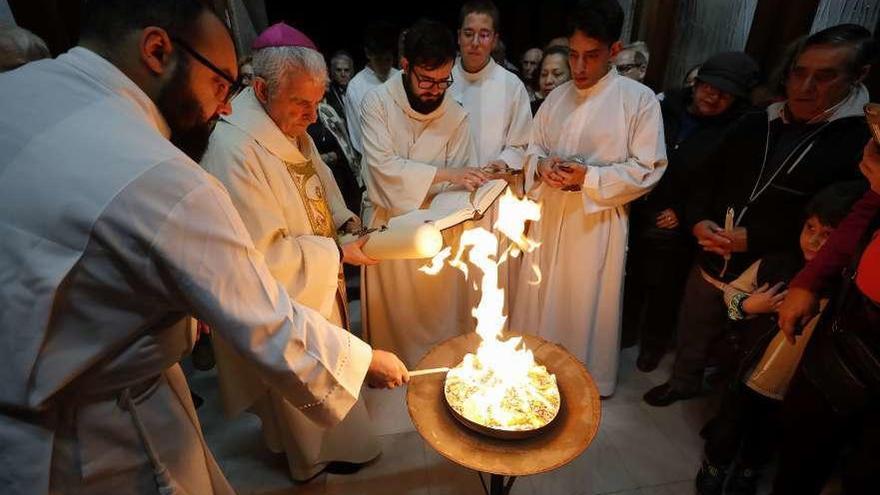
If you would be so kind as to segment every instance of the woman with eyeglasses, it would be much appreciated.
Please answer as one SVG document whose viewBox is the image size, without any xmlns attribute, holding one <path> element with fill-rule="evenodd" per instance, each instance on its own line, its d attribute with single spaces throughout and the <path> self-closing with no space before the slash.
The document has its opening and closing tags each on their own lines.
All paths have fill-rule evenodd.
<svg viewBox="0 0 880 495">
<path fill-rule="evenodd" d="M 538 79 L 537 85 L 538 90 L 535 93 L 535 98 L 531 103 L 532 113 L 535 114 L 549 93 L 558 86 L 571 79 L 571 74 L 568 61 L 569 51 L 567 47 L 561 46 L 554 46 L 549 48 L 545 51 L 540 64 L 540 70 L 536 72 Z"/>
<path fill-rule="evenodd" d="M 688 181 L 697 166 L 717 146 L 725 132 L 749 106 L 748 99 L 749 91 L 758 81 L 758 66 L 747 54 L 736 52 L 714 55 L 703 66 L 693 88 L 685 87 L 667 92 L 661 104 L 669 164 L 666 173 L 654 191 L 633 203 L 631 211 L 631 232 L 624 305 L 624 337 L 632 343 L 637 339 L 640 345 L 637 368 L 645 372 L 654 370 L 665 353 L 675 324 L 684 283 L 692 258 L 692 240 L 682 221 L 684 202 L 690 188 Z"/>
</svg>

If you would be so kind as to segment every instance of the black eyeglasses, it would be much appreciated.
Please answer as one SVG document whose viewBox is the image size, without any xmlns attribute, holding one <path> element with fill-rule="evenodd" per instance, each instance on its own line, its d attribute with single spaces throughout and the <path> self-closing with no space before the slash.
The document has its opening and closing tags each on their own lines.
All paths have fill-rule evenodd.
<svg viewBox="0 0 880 495">
<path fill-rule="evenodd" d="M 180 46 L 186 52 L 197 61 L 220 77 L 229 84 L 228 88 L 225 95 L 222 94 L 223 89 L 219 88 L 216 96 L 225 103 L 227 103 L 238 94 L 239 94 L 246 85 L 240 76 L 238 79 L 234 79 L 224 71 L 220 69 L 212 63 L 204 56 L 181 39 L 176 37 L 171 37 L 172 42 Z"/>
<path fill-rule="evenodd" d="M 435 86 L 442 90 L 448 89 L 454 81 L 451 73 L 449 79 L 440 81 L 429 79 L 424 78 L 418 74 L 415 70 L 411 70 L 417 81 L 417 86 L 421 89 L 430 89 Z"/>
</svg>

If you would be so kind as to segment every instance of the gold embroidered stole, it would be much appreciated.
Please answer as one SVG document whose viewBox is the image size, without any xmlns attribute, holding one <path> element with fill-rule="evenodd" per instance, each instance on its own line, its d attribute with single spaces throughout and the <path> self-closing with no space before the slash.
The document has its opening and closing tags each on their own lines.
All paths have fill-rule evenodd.
<svg viewBox="0 0 880 495">
<path fill-rule="evenodd" d="M 289 174 L 305 206 L 305 211 L 311 227 L 314 234 L 336 240 L 333 217 L 328 204 L 324 187 L 310 158 L 304 162 L 296 163 L 284 162 Z M 343 328 L 350 329 L 344 273 L 340 270 L 338 277 L 337 303 L 339 306 L 342 319 Z"/>
</svg>

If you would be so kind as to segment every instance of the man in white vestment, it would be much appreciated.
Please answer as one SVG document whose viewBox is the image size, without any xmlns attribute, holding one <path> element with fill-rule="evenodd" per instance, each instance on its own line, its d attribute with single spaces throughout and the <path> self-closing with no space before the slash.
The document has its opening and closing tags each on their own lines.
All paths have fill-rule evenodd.
<svg viewBox="0 0 880 495">
<path fill-rule="evenodd" d="M 453 83 L 449 90 L 450 96 L 462 105 L 467 113 L 475 143 L 479 165 L 500 169 L 521 169 L 525 151 L 528 144 L 531 121 L 531 113 L 528 95 L 525 87 L 516 75 L 497 64 L 491 57 L 491 51 L 498 39 L 497 25 L 499 12 L 493 3 L 487 0 L 476 0 L 464 4 L 461 10 L 461 22 L 458 34 L 460 57 L 456 58 L 452 73 Z"/>
<path fill-rule="evenodd" d="M 521 169 L 524 155 L 528 143 L 532 117 L 529 97 L 524 85 L 516 75 L 497 64 L 490 55 L 499 38 L 499 10 L 490 0 L 475 0 L 464 3 L 460 11 L 460 24 L 458 32 L 458 42 L 460 55 L 456 60 L 452 70 L 453 83 L 449 90 L 450 96 L 462 105 L 467 113 L 477 154 L 477 165 L 490 172 L 503 172 L 512 169 Z M 499 282 L 505 293 L 507 307 L 512 293 L 508 275 L 515 273 L 520 259 L 511 257 L 499 267 Z M 481 220 L 469 225 L 483 227 L 491 232 L 497 216 L 497 202 Z M 471 307 L 476 307 L 482 294 L 478 291 L 470 290 L 468 294 Z M 499 235 L 499 252 L 507 248 L 509 241 Z"/>
<path fill-rule="evenodd" d="M 385 225 L 389 219 L 422 207 L 442 188 L 453 186 L 473 189 L 484 183 L 486 176 L 477 168 L 470 167 L 477 163 L 467 116 L 464 110 L 447 96 L 455 52 L 455 42 L 449 29 L 433 21 L 421 21 L 408 30 L 405 42 L 402 74 L 394 77 L 368 95 L 363 102 L 364 164 L 363 171 L 369 197 L 375 208 L 370 227 Z M 475 325 L 467 301 L 467 282 L 457 270 L 447 269 L 432 277 L 417 270 L 427 260 L 395 260 L 364 268 L 363 287 L 364 333 L 374 347 L 397 352 L 408 366 L 413 367 L 430 347 L 450 337 L 473 330 Z M 453 244 L 462 227 L 454 227 L 443 233 L 447 243 Z"/>
<path fill-rule="evenodd" d="M 38 61 L 0 76 L 0 309 L 0 486 L 4 494 L 73 493 L 104 494 L 233 494 L 206 444 L 178 361 L 190 352 L 195 336 L 189 314 L 204 320 L 271 385 L 315 422 L 330 427 L 341 421 L 356 402 L 365 377 L 375 386 L 396 386 L 407 379 L 406 370 L 394 356 L 371 348 L 307 307 L 291 300 L 266 266 L 223 187 L 193 161 L 200 158 L 216 117 L 230 112 L 228 100 L 236 91 L 237 64 L 232 40 L 223 23 L 197 0 L 92 0 L 82 5 L 81 45 L 53 60 Z"/>
<path fill-rule="evenodd" d="M 536 115 L 526 161 L 526 186 L 530 194 L 542 203 L 542 218 L 530 227 L 529 235 L 542 243 L 538 249 L 524 256 L 510 324 L 511 331 L 534 333 L 562 345 L 586 364 L 603 397 L 614 393 L 618 365 L 620 318 L 628 224 L 627 204 L 647 192 L 661 178 L 666 162 L 660 106 L 650 89 L 618 74 L 610 64 L 620 47 L 619 39 L 624 15 L 616 0 L 598 0 L 580 5 L 571 17 L 570 38 L 572 80 L 552 90 Z M 540 276 L 530 268 L 535 264 L 540 270 Z"/>
<path fill-rule="evenodd" d="M 360 251 L 365 238 L 341 246 L 341 258 L 335 233 L 360 229 L 360 219 L 346 207 L 341 192 L 305 129 L 316 119 L 316 110 L 324 95 L 328 75 L 323 57 L 302 33 L 283 23 L 269 28 L 278 32 L 269 43 L 253 52 L 254 82 L 232 101 L 232 114 L 222 117 L 212 135 L 201 165 L 224 184 L 257 249 L 261 252 L 272 275 L 283 284 L 292 299 L 321 313 L 327 320 L 342 327 L 348 327 L 342 262 L 358 265 L 375 263 Z M 272 451 L 286 453 L 292 478 L 300 481 L 309 479 L 326 467 L 332 471 L 346 463 L 364 464 L 380 453 L 362 397 L 339 425 L 328 429 L 318 425 L 286 400 L 284 395 L 263 382 L 252 364 L 242 361 L 220 336 L 215 342 L 219 381 L 227 415 L 234 416 L 249 408 L 260 417 L 265 440 Z"/>
<path fill-rule="evenodd" d="M 367 61 L 366 66 L 353 77 L 346 88 L 344 103 L 345 118 L 351 143 L 357 152 L 363 155 L 361 120 L 363 99 L 371 90 L 381 85 L 401 72 L 393 67 L 394 59 L 394 52 L 397 40 L 396 35 L 391 26 L 384 23 L 376 23 L 367 26 L 364 36 L 364 50 Z"/>
</svg>

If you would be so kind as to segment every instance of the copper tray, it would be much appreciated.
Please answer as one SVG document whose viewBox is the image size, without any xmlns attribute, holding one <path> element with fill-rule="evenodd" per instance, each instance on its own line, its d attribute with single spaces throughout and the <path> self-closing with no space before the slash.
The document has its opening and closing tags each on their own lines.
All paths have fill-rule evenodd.
<svg viewBox="0 0 880 495">
<path fill-rule="evenodd" d="M 564 399 L 554 421 L 538 435 L 518 440 L 505 440 L 491 437 L 467 427 L 449 412 L 444 400 L 445 376 L 436 374 L 414 378 L 407 386 L 407 408 L 416 430 L 429 446 L 449 460 L 472 470 L 508 476 L 523 476 L 545 472 L 561 467 L 574 459 L 586 449 L 597 434 L 601 416 L 601 405 L 597 388 L 583 365 L 563 348 L 534 336 L 526 335 L 523 342 L 557 379 L 557 385 Z M 480 337 L 473 332 L 446 340 L 432 348 L 417 365 L 418 369 L 455 366 L 465 354 L 474 352 L 480 343 Z"/>
</svg>

